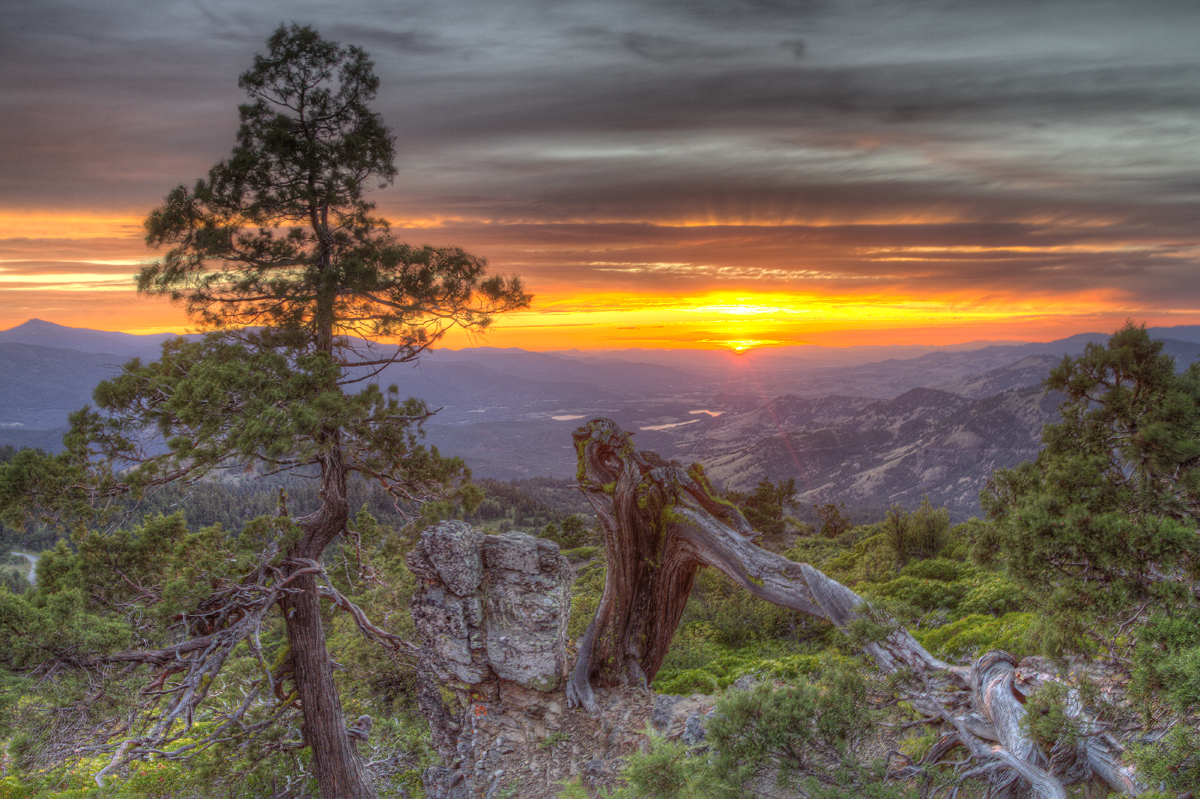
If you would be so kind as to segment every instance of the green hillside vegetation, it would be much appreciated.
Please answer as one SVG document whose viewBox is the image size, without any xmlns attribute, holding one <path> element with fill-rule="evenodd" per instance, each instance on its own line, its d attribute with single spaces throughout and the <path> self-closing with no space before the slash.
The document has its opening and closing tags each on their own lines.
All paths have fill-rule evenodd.
<svg viewBox="0 0 1200 799">
<path fill-rule="evenodd" d="M 1197 479 L 1200 475 L 1200 368 L 1179 374 L 1142 329 L 1128 325 L 1103 346 L 1092 346 L 1080 359 L 1066 359 L 1049 377 L 1047 385 L 1066 394 L 1061 422 L 1045 429 L 1045 449 L 1037 461 L 995 475 L 984 499 L 991 518 L 950 526 L 947 514 L 926 502 L 911 510 L 894 506 L 876 523 L 846 529 L 834 522 L 823 536 L 784 516 L 784 527 L 802 532 L 785 551 L 789 558 L 814 565 L 856 591 L 910 631 L 936 656 L 961 664 L 993 648 L 1057 662 L 1065 682 L 1049 684 L 1030 699 L 1026 721 L 1032 739 L 1048 751 L 1073 746 L 1085 729 L 1067 708 L 1082 699 L 1104 729 L 1120 731 L 1146 785 L 1169 797 L 1200 789 L 1200 638 L 1195 586 Z M 708 739 L 698 748 L 661 739 L 628 766 L 630 797 L 737 797 L 791 789 L 805 796 L 894 795 L 915 789 L 965 787 L 968 795 L 983 795 L 985 786 L 956 783 L 953 770 L 909 766 L 906 773 L 923 775 L 917 783 L 883 782 L 884 763 L 862 755 L 861 729 L 872 717 L 899 731 L 900 760 L 919 765 L 940 739 L 932 726 L 896 703 L 892 689 L 863 666 L 853 643 L 886 633 L 886 627 L 841 632 L 752 599 L 720 575 L 701 574 L 654 687 L 662 693 L 721 693 Z M 603 585 L 598 565 L 591 564 L 575 587 L 584 616 Z M 762 513 L 776 487 L 762 485 L 755 493 L 734 495 L 749 516 Z M 820 704 L 846 693 L 867 698 L 851 709 Z M 752 678 L 750 692 L 727 690 L 744 676 Z"/>
<path fill-rule="evenodd" d="M 786 483 L 730 495 L 789 559 L 813 565 L 854 589 L 944 660 L 961 663 L 991 649 L 1058 659 L 1069 682 L 1113 730 L 1142 731 L 1129 756 L 1169 794 L 1200 788 L 1200 745 L 1195 726 L 1200 699 L 1200 611 L 1194 595 L 1193 443 L 1176 437 L 1196 424 L 1196 369 L 1175 378 L 1160 370 L 1138 378 L 1139 402 L 1124 402 L 1127 377 L 1068 400 L 1039 461 L 994 476 L 989 517 L 952 526 L 943 508 L 895 506 L 871 524 L 849 526 L 841 508 L 820 507 L 820 528 L 796 520 Z M 182 677 L 168 662 L 141 672 L 120 665 L 120 652 L 170 646 L 183 626 L 210 624 L 202 612 L 217 576 L 246 573 L 281 528 L 269 505 L 282 501 L 278 481 L 197 483 L 185 495 L 166 490 L 143 502 L 141 522 L 115 530 L 77 529 L 43 555 L 37 587 L 20 595 L 0 587 L 0 741 L 4 769 L 0 797 L 303 796 L 316 789 L 288 683 L 271 678 L 288 660 L 287 633 L 279 617 L 265 619 L 259 635 L 232 650 L 223 668 L 197 686 L 211 698 L 191 721 L 193 731 L 159 753 L 114 770 L 114 743 L 138 733 L 157 701 L 155 691 Z M 718 574 L 704 570 L 696 583 L 663 668 L 652 686 L 660 693 L 719 695 L 704 749 L 660 739 L 627 766 L 628 792 L 641 797 L 742 796 L 767 778 L 811 796 L 901 796 L 918 783 L 884 779 L 888 764 L 870 755 L 868 732 L 881 720 L 894 729 L 902 758 L 917 764 L 939 740 L 864 663 L 854 642 L 880 634 L 866 625 L 847 636 L 828 625 L 757 600 Z M 576 567 L 570 635 L 578 639 L 596 609 L 606 568 L 595 530 L 560 494 L 570 487 L 550 480 L 508 484 L 485 481 L 455 502 L 428 503 L 406 518 L 363 483 L 350 493 L 359 510 L 348 536 L 321 557 L 332 586 L 393 637 L 413 637 L 407 606 L 415 584 L 402 559 L 417 530 L 447 515 L 470 519 L 496 530 L 517 524 L 557 540 Z M 328 643 L 347 716 L 373 717 L 369 751 L 380 796 L 418 796 L 421 770 L 431 762 L 426 727 L 415 708 L 413 662 L 402 648 L 383 648 L 362 635 L 351 616 L 325 611 Z M 1065 384 L 1102 361 L 1134 356 L 1128 370 L 1164 366 L 1136 329 L 1125 329 L 1104 348 L 1058 368 L 1050 380 Z M 1078 733 L 1064 691 L 1053 686 L 1035 696 L 1030 733 L 1050 747 Z M 287 501 L 304 505 L 303 482 L 286 484 Z M 183 504 L 198 522 L 157 510 Z M 1066 492 L 1050 478 L 1065 473 L 1074 481 Z M 4 573 L 25 574 L 11 558 Z M 748 690 L 728 690 L 748 676 Z M 1096 455 L 1117 441 L 1107 460 Z M 1118 464 L 1097 475 L 1097 464 Z"/>
<path fill-rule="evenodd" d="M 16 594 L 24 593 L 29 587 L 27 576 L 29 571 L 29 565 L 24 556 L 17 554 L 10 554 L 7 549 L 0 552 L 0 585 L 4 586 L 10 592 Z"/>
<path fill-rule="evenodd" d="M 8 776 L 0 781 L 0 797 L 103 796 L 140 797 L 275 796 L 289 784 L 297 793 L 314 791 L 309 754 L 300 748 L 300 719 L 280 679 L 274 682 L 278 692 L 258 696 L 236 725 L 241 729 L 205 742 L 205 736 L 224 725 L 247 699 L 241 686 L 264 668 L 280 670 L 288 654 L 287 636 L 280 619 L 264 626 L 258 639 L 234 650 L 223 669 L 200 687 L 214 699 L 193 723 L 195 734 L 176 740 L 162 755 L 116 773 L 103 790 L 94 779 L 113 759 L 113 752 L 89 754 L 86 743 L 136 731 L 131 714 L 144 713 L 154 693 L 147 694 L 146 676 L 100 662 L 96 656 L 165 645 L 175 636 L 182 614 L 195 609 L 210 592 L 210 575 L 249 568 L 271 527 L 268 519 L 255 520 L 233 535 L 216 525 L 192 532 L 179 514 L 149 518 L 144 525 L 107 535 L 91 532 L 62 541 L 39 562 L 37 589 L 20 598 L 0 591 L 0 645 L 6 701 L 0 702 L 0 730 Z M 381 795 L 398 796 L 419 784 L 419 769 L 426 755 L 421 721 L 415 716 L 412 665 L 406 658 L 364 644 L 354 624 L 329 616 L 327 630 L 348 715 L 372 714 L 372 753 L 388 762 L 390 788 Z M 401 539 L 361 512 L 353 528 L 355 546 L 329 553 L 327 563 L 334 586 L 395 635 L 412 637 L 406 609 L 414 584 L 402 561 Z M 177 671 L 166 665 L 157 670 L 159 686 L 179 678 Z M 65 658 L 77 668 L 54 675 Z"/>
<path fill-rule="evenodd" d="M 556 540 L 577 569 L 569 631 L 577 643 L 592 618 L 622 603 L 601 601 L 606 565 L 597 528 L 567 483 L 544 480 L 471 483 L 463 462 L 421 442 L 429 405 L 368 381 L 387 365 L 414 361 L 453 324 L 480 332 L 499 314 L 529 304 L 518 279 L 486 276 L 486 262 L 455 248 L 414 247 L 395 241 L 362 192 L 394 178 L 394 138 L 368 104 L 379 86 L 367 54 L 294 25 L 279 28 L 239 84 L 249 92 L 235 151 L 192 187 L 178 186 L 146 220 L 147 242 L 170 250 L 138 273 L 139 290 L 184 302 L 191 317 L 214 331 L 202 339 L 168 341 L 157 361 L 132 360 L 94 392 L 95 406 L 75 413 L 61 454 L 0 449 L 0 511 L 5 545 L 44 549 L 33 588 L 7 553 L 0 562 L 0 798 L 229 797 L 363 799 L 416 796 L 432 756 L 427 725 L 416 710 L 415 633 L 408 603 L 417 586 L 403 559 L 419 532 L 442 518 L 463 518 L 491 531 L 522 529 Z M 960 664 L 995 648 L 1056 662 L 1061 678 L 1030 692 L 1021 724 L 1052 772 L 1101 728 L 1125 739 L 1146 786 L 1167 796 L 1200 789 L 1200 553 L 1200 364 L 1181 373 L 1144 330 L 1131 324 L 1052 371 L 1045 385 L 1066 398 L 1036 460 L 994 474 L 982 498 L 987 517 L 952 526 L 945 508 L 894 505 L 869 524 L 851 525 L 854 507 L 791 508 L 792 480 L 717 498 L 698 464 L 688 476 L 728 520 L 751 519 L 762 546 L 818 568 L 865 598 L 845 631 L 759 601 L 717 574 L 699 574 L 677 627 L 662 626 L 651 674 L 658 692 L 720 695 L 703 744 L 658 740 L 627 762 L 627 797 L 848 796 L 991 795 L 971 760 L 945 760 L 951 741 L 942 718 L 921 716 L 901 674 L 879 678 L 860 652 L 905 627 L 936 656 Z M 900 749 L 880 755 L 881 728 Z M 362 340 L 399 340 L 388 352 Z M 588 486 L 614 494 L 616 479 Z"/>
</svg>

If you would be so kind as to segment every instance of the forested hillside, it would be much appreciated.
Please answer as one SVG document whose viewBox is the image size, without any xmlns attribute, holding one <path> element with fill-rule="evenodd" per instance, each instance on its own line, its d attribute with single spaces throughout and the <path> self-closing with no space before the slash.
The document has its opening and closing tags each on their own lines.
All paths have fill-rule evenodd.
<svg viewBox="0 0 1200 799">
<path fill-rule="evenodd" d="M 1065 354 L 1078 355 L 1089 336 L 1049 344 L 993 347 L 965 352 L 933 352 L 914 358 L 855 363 L 866 356 L 843 351 L 844 367 L 829 363 L 835 355 L 822 352 L 820 361 L 764 355 L 760 362 L 680 355 L 674 368 L 635 359 L 652 357 L 644 351 L 601 359 L 577 353 L 542 353 L 481 349 L 427 353 L 419 368 L 390 366 L 381 377 L 396 382 L 403 392 L 426 399 L 434 415 L 423 422 L 427 442 L 463 458 L 477 477 L 507 480 L 574 477 L 576 456 L 568 441 L 573 428 L 587 419 L 603 415 L 636 432 L 639 446 L 682 461 L 703 463 L 718 486 L 743 492 L 764 478 L 776 481 L 796 478 L 803 505 L 847 500 L 865 520 L 882 514 L 893 503 L 912 505 L 926 496 L 949 509 L 957 522 L 982 513 L 977 496 L 993 470 L 1011 467 L 1036 455 L 1041 427 L 1054 418 L 1059 397 L 1043 392 L 1040 381 Z M 0 443 L 59 451 L 69 412 L 89 403 L 96 381 L 112 375 L 126 352 L 143 352 L 152 342 L 107 339 L 98 331 L 81 331 L 40 323 L 23 336 L 24 325 L 0 335 L 0 348 L 13 347 L 5 384 L 13 398 L 0 412 Z M 1181 370 L 1195 361 L 1200 345 L 1171 338 L 1194 336 L 1191 328 L 1170 328 L 1155 333 Z M 72 368 L 59 369 L 28 341 L 37 338 L 63 345 L 54 357 L 71 359 Z M 870 390 L 861 395 L 837 394 L 837 388 Z M 746 381 L 746 365 L 754 366 L 754 382 Z M 119 351 L 98 355 L 101 346 Z"/>
<path fill-rule="evenodd" d="M 1173 796 L 1200 787 L 1200 741 L 1193 676 L 1200 646 L 1195 574 L 1200 371 L 1176 372 L 1141 331 L 1131 327 L 1102 347 L 1055 367 L 1047 386 L 1064 398 L 1035 461 L 993 474 L 983 492 L 988 515 L 957 524 L 933 501 L 894 505 L 868 519 L 850 503 L 811 506 L 792 482 L 762 480 L 750 490 L 727 494 L 761 535 L 758 545 L 822 572 L 870 601 L 876 621 L 844 629 L 761 600 L 713 570 L 700 571 L 652 686 L 660 695 L 701 695 L 687 736 L 649 740 L 644 754 L 620 756 L 582 736 L 575 721 L 547 731 L 540 752 L 567 770 L 559 784 L 532 773 L 497 782 L 515 796 L 593 796 L 602 789 L 638 797 L 913 795 L 936 788 L 982 797 L 1005 779 L 975 742 L 982 728 L 957 729 L 918 701 L 929 690 L 902 673 L 886 678 L 863 656 L 873 639 L 902 626 L 935 658 L 964 665 L 991 650 L 1007 650 L 1034 682 L 1020 687 L 1032 766 L 1051 784 L 1079 785 L 1091 778 L 1080 743 L 1101 735 L 1143 788 Z M 0 714 L 5 770 L 1 796 L 306 796 L 313 790 L 313 766 L 285 683 L 271 678 L 288 651 L 282 623 L 263 619 L 253 646 L 232 649 L 188 721 L 189 732 L 164 750 L 121 764 L 121 743 L 171 707 L 155 697 L 171 697 L 189 679 L 184 660 L 122 659 L 124 651 L 173 651 L 189 625 L 223 623 L 204 613 L 215 575 L 249 569 L 282 501 L 296 514 L 318 506 L 310 478 L 242 478 L 163 488 L 91 531 L 75 530 L 41 560 L 37 586 L 18 595 L 0 588 L 4 691 Z M 466 519 L 486 530 L 542 532 L 563 546 L 576 571 L 569 634 L 577 643 L 597 611 L 605 585 L 605 547 L 573 481 L 539 480 L 510 483 L 482 480 L 452 501 L 399 507 L 370 482 L 350 483 L 350 501 L 359 511 L 345 538 L 320 559 L 333 598 L 360 610 L 366 629 L 330 618 L 329 647 L 348 714 L 372 719 L 360 750 L 381 796 L 419 796 L 423 769 L 432 763 L 425 720 L 416 710 L 408 598 L 416 586 L 402 559 L 418 531 L 446 516 Z M 8 545 L 49 544 L 55 529 L 29 525 L 5 530 Z M 600 776 L 569 779 L 570 758 L 601 759 Z M 917 393 L 892 407 L 911 410 L 940 401 L 937 392 Z M 9 487 L 25 467 L 10 448 L 3 475 Z M 867 430 L 885 416 L 869 403 L 854 412 Z"/>
</svg>

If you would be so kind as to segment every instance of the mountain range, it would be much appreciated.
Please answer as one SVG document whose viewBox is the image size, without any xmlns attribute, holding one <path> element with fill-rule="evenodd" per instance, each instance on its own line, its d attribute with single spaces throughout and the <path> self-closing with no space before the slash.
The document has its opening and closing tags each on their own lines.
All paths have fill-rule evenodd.
<svg viewBox="0 0 1200 799">
<path fill-rule="evenodd" d="M 430 352 L 415 365 L 391 365 L 377 380 L 441 409 L 425 426 L 427 440 L 445 453 L 462 455 L 477 476 L 505 479 L 535 476 L 573 477 L 576 466 L 570 432 L 589 417 L 608 416 L 636 434 L 635 443 L 671 459 L 702 462 L 717 484 L 741 491 L 763 480 L 796 479 L 799 504 L 842 502 L 862 515 L 877 514 L 896 501 L 911 507 L 925 495 L 960 519 L 979 513 L 978 494 L 992 471 L 1036 456 L 1042 426 L 1055 418 L 1058 399 L 1040 388 L 1050 369 L 1066 355 L 1079 355 L 1088 343 L 1107 341 L 1107 334 L 1085 334 L 1047 343 L 977 343 L 952 347 L 792 347 L 745 352 L 628 350 L 535 352 L 484 347 Z M 90 402 L 93 387 L 131 357 L 153 358 L 169 335 L 144 336 L 65 327 L 37 319 L 0 332 L 0 444 L 59 449 L 68 414 Z M 1200 326 L 1149 329 L 1181 369 L 1200 358 Z"/>
</svg>

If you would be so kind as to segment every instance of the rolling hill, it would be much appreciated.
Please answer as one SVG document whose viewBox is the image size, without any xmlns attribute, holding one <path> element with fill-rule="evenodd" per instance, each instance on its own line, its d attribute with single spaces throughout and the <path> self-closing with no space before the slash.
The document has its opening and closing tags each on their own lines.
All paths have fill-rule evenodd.
<svg viewBox="0 0 1200 799">
<path fill-rule="evenodd" d="M 796 478 L 800 504 L 838 502 L 875 513 L 896 502 L 912 507 L 924 496 L 949 507 L 956 520 L 978 513 L 978 494 L 991 472 L 1037 455 L 1041 426 L 1055 417 L 1057 400 L 1039 388 L 1046 374 L 1065 355 L 1079 354 L 1087 343 L 1108 338 L 1091 333 L 1048 343 L 1011 343 L 965 348 L 896 347 L 830 348 L 799 347 L 747 353 L 679 351 L 537 352 L 487 347 L 429 352 L 418 364 L 393 365 L 377 378 L 380 385 L 396 384 L 403 395 L 419 396 L 441 410 L 425 424 L 426 440 L 444 452 L 461 455 L 478 476 L 505 479 L 539 476 L 572 477 L 576 468 L 570 432 L 585 419 L 606 415 L 636 434 L 637 446 L 683 462 L 700 461 L 719 484 L 738 490 L 750 489 L 761 479 Z M 73 328 L 32 320 L 0 334 L 0 443 L 54 449 L 71 412 L 89 403 L 93 387 L 131 357 L 152 358 L 167 336 L 141 336 Z M 1200 358 L 1200 326 L 1153 330 L 1181 369 Z"/>
</svg>

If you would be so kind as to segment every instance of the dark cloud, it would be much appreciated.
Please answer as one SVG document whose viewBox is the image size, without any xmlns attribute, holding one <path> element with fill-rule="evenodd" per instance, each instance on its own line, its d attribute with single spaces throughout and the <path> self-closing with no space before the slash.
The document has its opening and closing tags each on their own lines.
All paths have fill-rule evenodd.
<svg viewBox="0 0 1200 799">
<path fill-rule="evenodd" d="M 174 185 L 196 179 L 231 148 L 236 130 L 237 81 L 276 24 L 295 21 L 370 51 L 383 82 L 376 105 L 399 137 L 398 185 L 377 195 L 382 210 L 397 220 L 452 220 L 418 233 L 484 250 L 495 263 L 546 281 L 604 287 L 806 286 L 1050 292 L 1100 287 L 1157 305 L 1186 302 L 1200 309 L 1196 223 L 1200 209 L 1200 54 L 1195 46 L 1200 4 L 1149 0 L 1034 0 L 989 4 L 950 0 L 605 0 L 601 2 L 358 0 L 334 6 L 313 2 L 12 0 L 0 33 L 0 209 L 67 208 L 145 213 Z M 20 231 L 0 230 L 0 258 L 22 258 L 46 242 L 21 245 Z M 78 239 L 61 259 L 82 259 Z"/>
<path fill-rule="evenodd" d="M 351 24 L 343 24 L 336 27 L 338 38 L 347 43 L 352 43 L 364 48 L 370 53 L 381 54 L 398 54 L 424 56 L 440 56 L 455 52 L 454 46 L 445 36 L 436 31 L 411 29 L 393 29 L 388 26 Z"/>
<path fill-rule="evenodd" d="M 674 0 L 665 4 L 679 13 L 706 21 L 714 21 L 726 24 L 746 25 L 748 20 L 753 20 L 752 24 L 809 17 L 817 15 L 829 8 L 830 4 L 821 0 Z"/>
<path fill-rule="evenodd" d="M 803 58 L 807 45 L 803 39 L 788 39 L 780 42 L 780 46 L 786 48 L 797 61 Z"/>
</svg>

